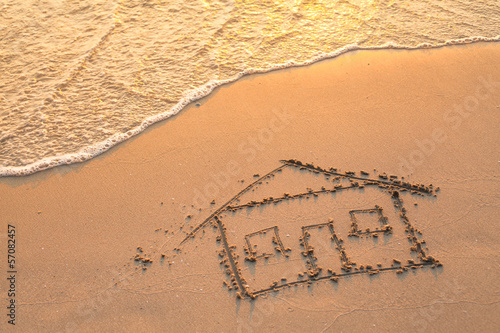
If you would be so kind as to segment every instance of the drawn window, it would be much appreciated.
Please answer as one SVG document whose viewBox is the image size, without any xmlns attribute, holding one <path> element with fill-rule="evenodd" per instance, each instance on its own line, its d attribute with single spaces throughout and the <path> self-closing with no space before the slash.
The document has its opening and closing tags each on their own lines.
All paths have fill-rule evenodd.
<svg viewBox="0 0 500 333">
<path fill-rule="evenodd" d="M 246 235 L 245 240 L 246 246 L 245 251 L 247 255 L 245 259 L 249 261 L 255 261 L 260 258 L 268 258 L 271 256 L 276 255 L 276 253 L 280 253 L 288 258 L 287 252 L 291 250 L 286 248 L 285 248 L 283 244 L 279 235 L 279 230 L 277 226 L 274 226 L 269 228 L 263 229 Z"/>
<path fill-rule="evenodd" d="M 351 229 L 348 235 L 350 236 L 359 237 L 365 235 L 365 236 L 378 237 L 379 233 L 385 233 L 383 234 L 391 233 L 392 227 L 388 223 L 388 219 L 384 216 L 382 208 L 378 206 L 373 207 L 375 208 L 368 209 L 352 210 L 349 212 L 351 220 Z"/>
</svg>

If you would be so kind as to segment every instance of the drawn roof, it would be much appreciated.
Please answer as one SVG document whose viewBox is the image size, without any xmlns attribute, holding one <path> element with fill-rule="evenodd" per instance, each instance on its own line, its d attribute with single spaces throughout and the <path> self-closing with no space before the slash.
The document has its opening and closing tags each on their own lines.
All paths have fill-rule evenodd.
<svg viewBox="0 0 500 333">
<path fill-rule="evenodd" d="M 181 242 L 179 246 L 195 236 L 202 228 L 206 226 L 222 213 L 226 211 L 233 211 L 244 208 L 270 204 L 282 201 L 310 195 L 316 195 L 322 193 L 331 193 L 345 189 L 369 186 L 374 186 L 388 189 L 394 191 L 409 191 L 414 194 L 429 195 L 435 195 L 436 190 L 432 185 L 426 186 L 422 184 L 414 184 L 400 180 L 395 176 L 389 176 L 384 173 L 379 175 L 377 179 L 368 178 L 369 173 L 362 171 L 358 175 L 354 172 L 348 171 L 341 173 L 334 168 L 325 169 L 310 163 L 304 163 L 295 159 L 281 160 L 281 165 L 260 177 L 243 189 L 218 208 L 202 222 L 195 227 Z M 280 172 L 286 168 L 295 168 L 321 174 L 332 176 L 345 178 L 351 180 L 350 185 L 346 186 L 339 186 L 328 189 L 324 188 L 317 190 L 294 194 L 285 194 L 280 197 L 272 197 L 264 198 L 260 201 L 251 201 L 244 204 L 236 204 L 241 197 L 259 184 L 273 175 Z"/>
<path fill-rule="evenodd" d="M 362 171 L 358 174 L 349 171 L 342 173 L 334 168 L 326 169 L 310 164 L 291 159 L 280 161 L 281 165 L 262 176 L 256 175 L 257 179 L 239 192 L 218 208 L 183 239 L 179 246 L 195 236 L 202 228 L 210 224 L 221 233 L 216 239 L 223 247 L 219 254 L 222 259 L 220 262 L 231 282 L 222 281 L 229 290 L 237 289 L 236 297 L 253 299 L 262 294 L 314 281 L 329 280 L 336 282 L 340 277 L 359 274 L 373 275 L 385 271 L 396 271 L 399 275 L 409 270 L 429 266 L 433 268 L 441 266 L 440 261 L 429 255 L 420 231 L 412 225 L 407 215 L 399 192 L 409 191 L 413 195 L 435 196 L 439 188 L 406 182 L 392 175 L 379 174 L 377 179 L 369 178 L 369 173 Z M 281 278 L 281 283 L 274 281 L 267 287 L 253 288 L 249 286 L 238 261 L 237 246 L 229 244 L 226 228 L 223 219 L 227 212 L 234 212 L 247 208 L 276 204 L 280 202 L 338 192 L 342 193 L 349 189 L 361 189 L 365 187 L 380 188 L 386 192 L 395 209 L 394 213 L 401 222 L 407 237 L 410 245 L 408 253 L 414 255 L 404 262 L 393 257 L 390 266 L 379 263 L 375 266 L 364 264 L 357 265 L 346 252 L 343 239 L 338 236 L 331 218 L 328 222 L 302 226 L 299 241 L 306 264 L 306 271 L 299 272 L 296 282 Z M 325 175 L 327 179 L 334 178 L 333 188 L 322 186 L 320 190 L 307 189 L 307 191 L 293 194 L 287 193 L 277 197 L 266 196 L 260 200 L 252 200 L 242 204 L 239 203 L 241 197 L 264 182 L 268 182 L 276 174 L 281 172 L 286 168 L 297 169 L 308 172 Z M 386 236 L 392 234 L 394 228 L 388 223 L 382 207 L 376 205 L 372 208 L 348 210 L 351 222 L 347 234 L 348 238 L 354 237 L 378 239 L 379 234 Z M 338 252 L 341 265 L 339 272 L 329 267 L 326 275 L 316 262 L 318 258 L 314 248 L 310 243 L 311 233 L 316 230 L 328 230 L 326 234 Z M 276 225 L 246 234 L 242 246 L 246 254 L 245 261 L 255 262 L 261 258 L 267 259 L 274 254 L 264 253 L 258 255 L 252 240 L 259 235 L 270 233 L 275 251 L 287 259 L 292 250 L 284 246 L 279 234 L 279 227 Z M 380 223 L 379 227 L 362 229 L 358 224 L 357 217 L 363 214 L 373 214 Z"/>
</svg>

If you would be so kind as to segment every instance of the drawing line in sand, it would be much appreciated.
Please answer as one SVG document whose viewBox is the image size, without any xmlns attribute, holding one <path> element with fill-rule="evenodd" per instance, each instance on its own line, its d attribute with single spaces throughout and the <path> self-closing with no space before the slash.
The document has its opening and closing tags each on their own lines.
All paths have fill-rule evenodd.
<svg viewBox="0 0 500 333">
<path fill-rule="evenodd" d="M 230 290 L 237 289 L 236 297 L 253 299 L 260 295 L 303 284 L 310 284 L 314 281 L 329 280 L 336 283 L 340 277 L 363 274 L 373 275 L 386 271 L 395 271 L 400 274 L 411 269 L 417 269 L 426 266 L 433 268 L 441 266 L 440 262 L 432 256 L 428 255 L 424 239 L 420 240 L 421 232 L 413 226 L 408 217 L 399 192 L 409 191 L 414 195 L 436 196 L 435 192 L 439 190 L 431 185 L 413 184 L 397 179 L 397 177 L 380 174 L 378 179 L 368 178 L 369 174 L 363 171 L 359 177 L 353 172 L 340 173 L 334 167 L 327 170 L 311 164 L 305 164 L 296 160 L 281 161 L 282 165 L 261 177 L 236 194 L 189 233 L 182 241 L 179 246 L 195 236 L 197 232 L 207 225 L 211 225 L 219 231 L 218 241 L 222 243 L 223 248 L 218 255 L 223 258 L 220 262 L 224 267 L 231 283 L 223 282 Z M 306 272 L 298 272 L 298 278 L 295 282 L 282 279 L 281 283 L 274 281 L 266 288 L 251 288 L 244 276 L 238 261 L 239 256 L 236 252 L 236 245 L 230 245 L 226 227 L 222 218 L 223 213 L 236 211 L 246 208 L 273 204 L 296 199 L 341 191 L 360 190 L 366 187 L 378 187 L 388 194 L 398 215 L 410 244 L 410 253 L 415 252 L 418 260 L 408 259 L 406 264 L 394 257 L 390 267 L 383 267 L 380 263 L 375 266 L 369 265 L 357 265 L 346 252 L 343 239 L 335 233 L 335 221 L 331 219 L 327 222 L 301 226 L 302 234 L 299 239 L 299 244 L 303 249 L 302 254 L 306 261 Z M 306 192 L 293 194 L 285 193 L 279 197 L 268 197 L 258 201 L 253 200 L 243 204 L 235 204 L 242 195 L 265 180 L 281 172 L 285 168 L 296 168 L 338 179 L 347 179 L 351 185 L 336 184 L 330 189 L 323 187 L 319 190 L 310 189 Z M 245 261 L 253 262 L 267 259 L 278 253 L 286 259 L 292 250 L 285 247 L 279 233 L 279 227 L 275 225 L 244 235 Z M 382 207 L 375 205 L 373 208 L 350 210 L 351 228 L 347 236 L 351 238 L 377 238 L 381 235 L 391 235 L 394 228 L 389 224 Z M 336 249 L 341 265 L 339 272 L 331 268 L 324 269 L 317 264 L 318 260 L 310 233 L 314 229 L 323 232 L 328 229 L 330 239 Z M 270 233 L 275 253 L 257 252 L 256 245 L 252 243 L 252 238 L 258 235 Z M 365 215 L 377 217 L 378 226 L 362 229 L 357 218 Z"/>
</svg>

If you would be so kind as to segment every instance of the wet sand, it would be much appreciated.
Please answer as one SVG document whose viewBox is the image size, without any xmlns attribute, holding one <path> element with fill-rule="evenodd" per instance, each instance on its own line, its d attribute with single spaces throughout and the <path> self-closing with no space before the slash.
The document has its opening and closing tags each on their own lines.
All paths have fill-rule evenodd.
<svg viewBox="0 0 500 333">
<path fill-rule="evenodd" d="M 366 330 L 413 331 L 495 331 L 499 326 L 498 219 L 500 76 L 498 43 L 480 43 L 472 45 L 413 51 L 384 50 L 355 52 L 309 66 L 250 76 L 221 88 L 177 115 L 86 163 L 56 168 L 25 177 L 0 179 L 2 234 L 5 240 L 8 223 L 16 227 L 16 329 L 26 331 L 181 331 L 303 331 L 322 332 Z M 368 271 L 350 276 L 302 283 L 257 295 L 256 300 L 224 285 L 237 270 L 254 291 L 265 289 L 283 274 L 290 278 L 307 269 L 307 257 L 302 256 L 298 237 L 302 226 L 327 223 L 330 217 L 353 262 L 352 273 L 364 262 L 389 268 L 395 253 L 415 257 L 414 251 L 397 248 L 409 241 L 393 207 L 392 191 L 398 190 L 412 225 L 420 231 L 419 240 L 425 239 L 426 254 L 438 259 L 442 267 L 423 266 L 398 274 L 393 269 L 370 275 Z M 355 176 L 384 181 L 379 175 L 395 175 L 411 184 L 432 185 L 432 192 L 421 195 L 394 188 L 364 188 L 359 197 L 336 193 L 286 200 L 264 207 L 245 207 L 236 212 L 220 211 L 225 230 L 209 223 L 199 230 L 195 228 L 243 189 L 291 158 L 338 173 L 355 172 Z M 336 175 L 286 169 L 243 193 L 238 204 L 313 190 L 334 188 Z M 354 242 L 344 232 L 347 211 L 371 207 L 380 202 L 395 232 L 377 240 L 366 239 Z M 291 260 L 273 252 L 269 261 L 257 259 L 256 264 L 243 260 L 244 236 L 274 225 L 280 229 L 279 237 L 284 247 L 290 247 Z M 218 255 L 225 243 L 224 236 L 241 256 L 231 261 L 227 277 L 224 258 Z M 339 262 L 328 248 L 315 247 L 325 275 L 328 266 Z M 4 314 L 0 327 L 11 329 Z M 353 185 L 347 176 L 336 181 Z M 271 242 L 263 236 L 259 249 Z M 9 298 L 3 293 L 4 311 Z M 181 243 L 195 229 L 194 236 Z M 3 278 L 2 290 L 9 286 Z"/>
</svg>

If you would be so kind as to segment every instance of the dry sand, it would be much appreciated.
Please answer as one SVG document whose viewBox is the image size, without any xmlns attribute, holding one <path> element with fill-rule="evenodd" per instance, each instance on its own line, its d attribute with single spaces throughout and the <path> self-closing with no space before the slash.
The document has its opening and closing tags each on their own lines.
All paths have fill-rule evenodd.
<svg viewBox="0 0 500 333">
<path fill-rule="evenodd" d="M 318 332 L 351 331 L 494 331 L 499 329 L 499 176 L 500 48 L 497 42 L 414 51 L 366 51 L 351 53 L 310 66 L 250 76 L 220 89 L 179 114 L 91 161 L 77 165 L 60 167 L 27 177 L 0 179 L 2 238 L 6 239 L 7 224 L 16 225 L 16 328 L 20 331 L 221 331 L 225 332 L 298 331 Z M 428 252 L 444 265 L 433 269 L 427 266 L 399 274 L 393 270 L 315 282 L 260 295 L 254 300 L 236 298 L 236 292 L 223 286 L 226 276 L 218 254 L 222 247 L 216 240 L 219 232 L 210 226 L 199 230 L 194 237 L 179 245 L 189 232 L 254 180 L 281 165 L 279 160 L 293 158 L 325 168 L 368 172 L 375 180 L 380 172 L 405 177 L 405 181 L 441 187 L 435 196 L 400 193 L 412 225 L 421 231 Z M 353 261 L 389 267 L 393 257 L 411 258 L 408 241 L 386 189 L 366 187 L 360 195 L 326 194 L 220 214 L 226 226 L 225 235 L 241 256 L 244 235 L 267 227 L 278 226 L 283 247 L 290 247 L 290 260 L 274 252 L 268 236 L 252 237 L 263 248 L 268 246 L 274 255 L 268 261 L 259 258 L 254 265 L 239 258 L 238 266 L 250 287 L 259 289 L 286 275 L 288 282 L 307 266 L 299 245 L 300 227 L 332 220 Z M 270 196 L 276 197 L 335 185 L 320 174 L 287 168 L 241 196 L 241 203 Z M 349 210 L 374 207 L 379 202 L 395 231 L 392 235 L 353 241 L 345 233 Z M 315 246 L 323 269 L 340 264 L 332 248 Z M 3 292 L 1 330 L 12 329 L 6 318 L 7 294 Z M 2 272 L 6 274 L 6 244 L 2 242 Z M 311 231 L 311 244 L 329 229 Z M 133 259 L 136 254 L 154 262 L 143 264 Z M 8 287 L 6 279 L 2 278 L 1 289 Z"/>
</svg>

